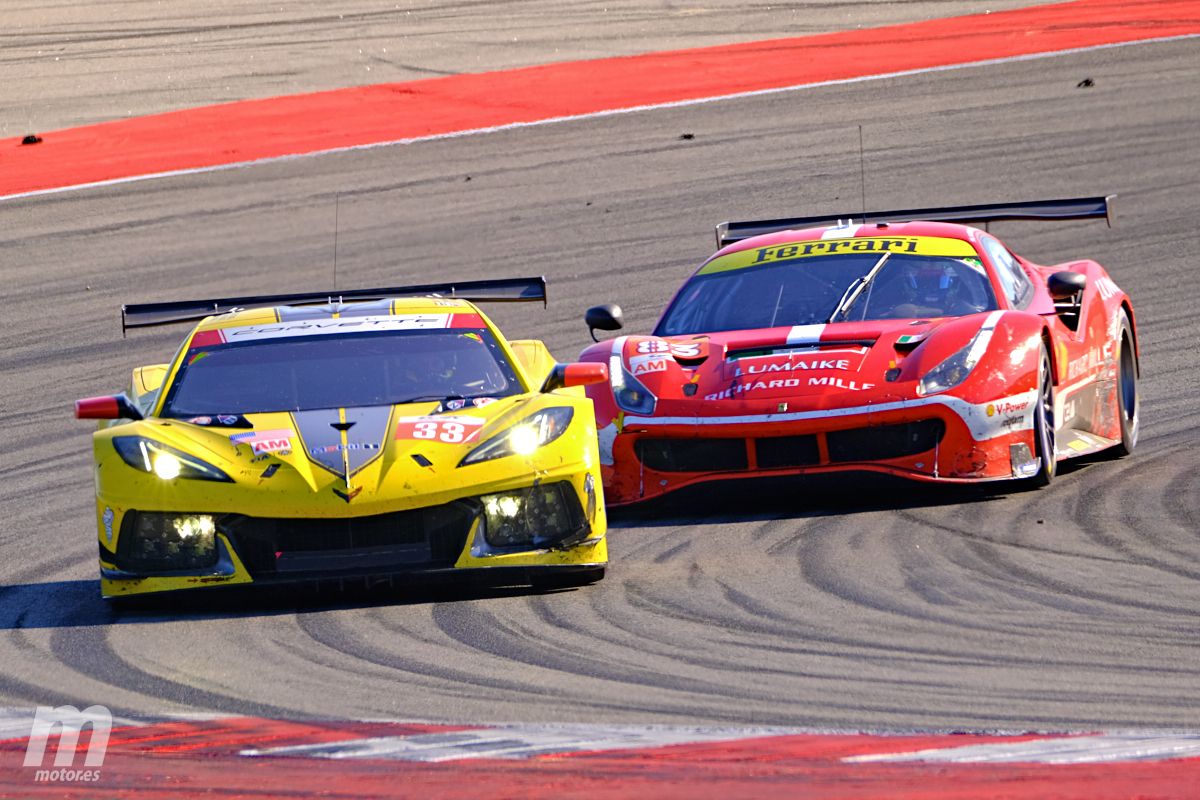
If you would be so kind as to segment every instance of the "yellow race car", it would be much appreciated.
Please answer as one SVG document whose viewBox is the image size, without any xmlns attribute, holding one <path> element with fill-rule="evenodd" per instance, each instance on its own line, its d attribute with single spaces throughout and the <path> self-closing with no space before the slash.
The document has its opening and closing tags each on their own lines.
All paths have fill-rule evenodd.
<svg viewBox="0 0 1200 800">
<path fill-rule="evenodd" d="M 124 329 L 200 320 L 170 363 L 136 368 L 129 392 L 77 401 L 76 417 L 103 420 L 93 436 L 101 591 L 104 598 L 238 584 L 261 584 L 470 573 L 509 583 L 579 585 L 600 579 L 608 561 L 593 405 L 577 387 L 608 379 L 604 364 L 556 364 L 540 340 L 507 341 L 473 301 L 546 301 L 544 278 L 530 278 L 441 285 L 124 306 Z"/>
</svg>

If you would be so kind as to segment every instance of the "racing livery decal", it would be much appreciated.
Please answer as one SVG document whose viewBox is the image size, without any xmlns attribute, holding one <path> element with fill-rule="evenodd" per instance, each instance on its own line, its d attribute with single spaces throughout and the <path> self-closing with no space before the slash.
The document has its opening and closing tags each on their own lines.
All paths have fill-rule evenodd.
<svg viewBox="0 0 1200 800">
<path fill-rule="evenodd" d="M 292 446 L 292 437 L 296 434 L 290 429 L 275 429 L 271 430 L 260 430 L 230 435 L 230 441 L 236 445 L 241 444 L 249 445 L 253 454 L 274 453 L 291 450 Z"/>
</svg>

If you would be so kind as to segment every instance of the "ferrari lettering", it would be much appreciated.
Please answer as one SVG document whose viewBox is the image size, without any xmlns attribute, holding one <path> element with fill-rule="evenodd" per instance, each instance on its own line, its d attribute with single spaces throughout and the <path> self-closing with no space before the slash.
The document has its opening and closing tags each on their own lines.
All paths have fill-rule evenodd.
<svg viewBox="0 0 1200 800">
<path fill-rule="evenodd" d="M 978 258 L 978 253 L 972 243 L 963 239 L 923 236 L 862 237 L 838 237 L 808 241 L 784 243 L 753 249 L 741 250 L 714 258 L 701 267 L 698 274 L 705 275 L 819 256 L 864 254 L 869 257 L 874 253 L 912 254 L 958 258 Z"/>
<path fill-rule="evenodd" d="M 879 238 L 877 239 L 843 239 L 821 240 L 758 249 L 753 264 L 757 264 L 803 257 L 856 252 L 899 252 L 909 253 L 916 252 L 918 240 L 914 238 Z"/>
</svg>

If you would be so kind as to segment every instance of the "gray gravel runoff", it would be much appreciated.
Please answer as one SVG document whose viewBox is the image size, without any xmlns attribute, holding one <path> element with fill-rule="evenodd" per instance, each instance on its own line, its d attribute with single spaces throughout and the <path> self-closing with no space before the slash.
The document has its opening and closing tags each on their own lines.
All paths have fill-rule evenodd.
<svg viewBox="0 0 1200 800">
<path fill-rule="evenodd" d="M 1200 42 L 1194 40 L 1114 49 L 328 156 L 0 204 L 0 256 L 5 318 L 0 330 L 0 480 L 0 706 L 101 703 L 121 712 L 198 710 L 272 715 L 482 721 L 721 723 L 880 728 L 997 728 L 1200 727 L 1200 538 L 1198 441 L 1195 219 L 1200 218 Z M 613 520 L 611 575 L 595 587 L 554 594 L 441 592 L 200 601 L 174 612 L 114 613 L 97 598 L 88 425 L 69 418 L 73 399 L 120 389 L 134 366 L 168 359 L 183 330 L 119 333 L 120 303 L 331 287 L 334 197 L 340 197 L 337 282 L 342 287 L 544 273 L 550 281 L 550 308 L 499 308 L 495 315 L 509 337 L 541 336 L 562 360 L 574 356 L 588 341 L 581 312 L 596 301 L 620 302 L 634 331 L 646 331 L 680 280 L 711 250 L 711 225 L 723 219 L 859 209 L 858 124 L 864 125 L 867 204 L 881 209 L 1119 192 L 1118 224 L 1000 224 L 992 230 L 1034 261 L 1095 257 L 1132 293 L 1140 323 L 1144 411 L 1141 443 L 1133 458 L 1068 468 L 1046 491 L 986 492 L 904 486 L 772 483 L 692 494 L 666 506 Z"/>
</svg>

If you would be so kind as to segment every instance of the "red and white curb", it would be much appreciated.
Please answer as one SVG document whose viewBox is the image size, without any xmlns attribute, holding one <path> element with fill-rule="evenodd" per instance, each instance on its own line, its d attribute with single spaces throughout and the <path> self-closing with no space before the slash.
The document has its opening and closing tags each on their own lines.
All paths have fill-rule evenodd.
<svg viewBox="0 0 1200 800">
<path fill-rule="evenodd" d="M 292 796 L 477 798 L 482 795 L 554 800 L 656 796 L 656 800 L 776 796 L 840 799 L 886 797 L 901 800 L 967 798 L 1057 798 L 1196 797 L 1200 781 L 1200 733 L 1184 731 L 1037 732 L 858 732 L 771 727 L 521 723 L 460 725 L 382 720 L 303 721 L 216 715 L 114 715 L 107 737 L 95 728 L 42 730 L 40 741 L 32 741 L 33 709 L 0 709 L 0 797 L 98 796 L 147 800 L 203 793 L 215 797 Z M 84 708 L 75 719 L 95 721 L 100 713 Z"/>
<path fill-rule="evenodd" d="M 1033 740 L 1015 743 L 997 742 L 969 746 L 928 749 L 911 752 L 880 753 L 854 756 L 843 759 L 845 763 L 896 763 L 913 762 L 963 764 L 1014 764 L 1031 763 L 1060 765 L 1108 763 L 1135 761 L 1152 761 L 1200 757 L 1200 734 L 1109 733 Z"/>
<path fill-rule="evenodd" d="M 558 725 L 506 725 L 470 730 L 401 736 L 358 739 L 339 742 L 244 750 L 239 753 L 244 756 L 294 756 L 336 759 L 358 758 L 437 762 L 471 759 L 525 759 L 543 756 L 559 756 L 587 752 L 653 749 L 683 744 L 741 740 L 790 734 L 791 729 L 595 725 L 591 724 Z"/>
</svg>

